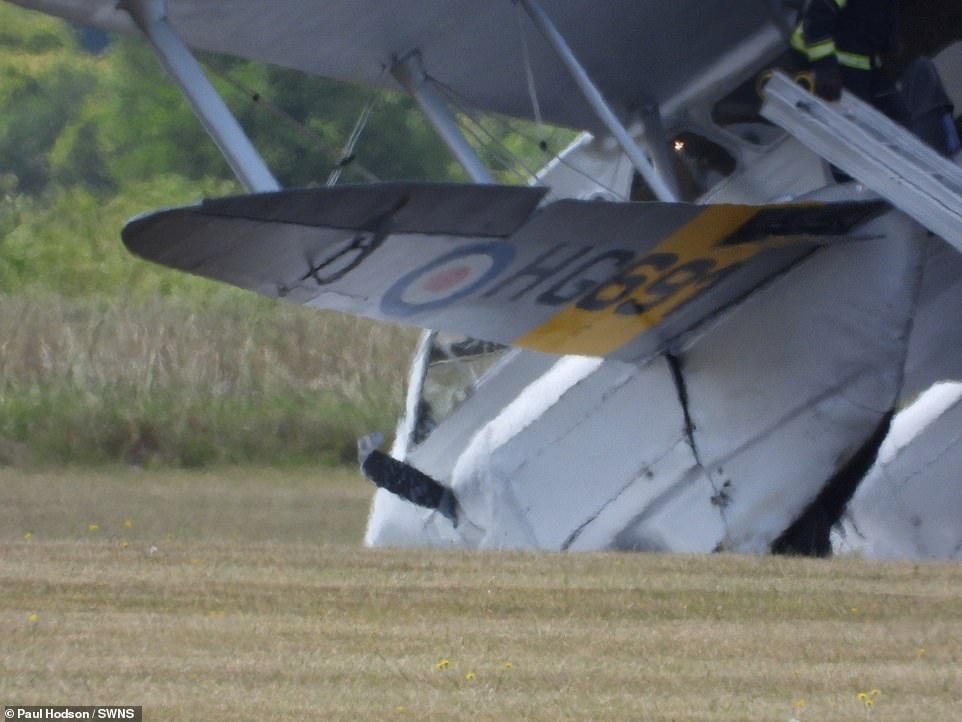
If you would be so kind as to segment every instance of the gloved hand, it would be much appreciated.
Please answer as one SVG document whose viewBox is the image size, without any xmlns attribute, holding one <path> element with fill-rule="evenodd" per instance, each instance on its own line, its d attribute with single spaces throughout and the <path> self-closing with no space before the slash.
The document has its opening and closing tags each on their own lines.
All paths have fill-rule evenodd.
<svg viewBox="0 0 962 722">
<path fill-rule="evenodd" d="M 830 57 L 812 65 L 815 78 L 815 93 L 824 100 L 835 101 L 840 98 L 843 86 L 841 73 L 834 57 Z"/>
</svg>

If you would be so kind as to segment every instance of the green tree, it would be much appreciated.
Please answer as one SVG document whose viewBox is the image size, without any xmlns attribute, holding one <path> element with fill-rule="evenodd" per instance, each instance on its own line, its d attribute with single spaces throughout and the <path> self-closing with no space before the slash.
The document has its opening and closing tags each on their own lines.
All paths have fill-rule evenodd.
<svg viewBox="0 0 962 722">
<path fill-rule="evenodd" d="M 452 162 L 447 151 L 408 98 L 399 93 L 375 90 L 315 76 L 284 68 L 220 57 L 207 58 L 213 77 L 257 146 L 285 186 L 322 185 L 341 158 L 341 151 L 366 105 L 373 100 L 373 110 L 356 149 L 356 161 L 382 180 L 438 180 L 464 177 Z M 344 173 L 345 180 L 360 181 L 364 178 L 349 164 Z"/>
<path fill-rule="evenodd" d="M 118 38 L 97 59 L 98 70 L 96 87 L 90 89 L 81 105 L 62 133 L 52 155 L 54 178 L 62 184 L 84 182 L 96 189 L 115 191 L 127 184 L 141 182 L 154 176 L 178 175 L 195 180 L 231 177 L 228 166 L 205 133 L 178 90 L 165 76 L 156 59 L 145 44 L 134 38 Z"/>
<path fill-rule="evenodd" d="M 42 191 L 50 181 L 51 171 L 49 154 L 66 127 L 77 114 L 87 95 L 96 84 L 95 68 L 90 59 L 78 50 L 74 38 L 62 22 L 35 14 L 29 14 L 4 3 L 0 8 L 0 136 L 0 174 L 15 177 L 17 186 L 22 192 L 35 193 Z"/>
<path fill-rule="evenodd" d="M 178 175 L 194 181 L 231 179 L 231 171 L 173 83 L 165 75 L 149 47 L 137 38 L 117 37 L 94 55 L 79 43 L 84 33 L 70 30 L 63 22 L 2 4 L 0 14 L 0 175 L 14 177 L 21 192 L 37 195 L 53 183 L 62 186 L 83 185 L 102 198 L 154 176 Z M 365 180 L 361 167 L 383 180 L 468 180 L 410 100 L 401 93 L 374 90 L 243 59 L 208 54 L 200 56 L 213 81 L 284 186 L 322 185 L 340 160 L 343 146 L 367 104 L 373 101 L 373 111 L 355 151 L 356 163 L 346 167 L 342 178 L 348 181 Z M 532 127 L 480 114 L 474 123 L 481 153 L 504 182 L 524 182 L 524 168 L 537 169 L 547 158 Z M 571 136 L 570 132 L 548 129 L 545 139 L 551 151 L 559 150 Z M 521 173 L 499 171 L 505 155 Z"/>
</svg>

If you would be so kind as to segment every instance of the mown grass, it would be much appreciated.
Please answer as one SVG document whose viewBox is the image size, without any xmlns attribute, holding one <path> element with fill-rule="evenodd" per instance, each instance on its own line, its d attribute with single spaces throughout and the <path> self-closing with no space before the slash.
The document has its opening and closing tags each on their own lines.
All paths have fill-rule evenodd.
<svg viewBox="0 0 962 722">
<path fill-rule="evenodd" d="M 607 554 L 581 555 L 365 550 L 357 546 L 369 489 L 352 474 L 329 479 L 305 472 L 72 472 L 61 476 L 5 470 L 0 476 L 0 703 L 143 704 L 148 720 L 451 720 L 823 720 L 958 721 L 962 675 L 962 567 L 951 564 L 882 564 L 849 558 L 833 560 Z"/>
<path fill-rule="evenodd" d="M 355 437 L 373 429 L 392 430 L 402 407 L 406 372 L 415 337 L 414 332 L 341 315 L 264 301 L 228 290 L 205 300 L 162 297 L 125 303 L 92 298 L 69 299 L 51 294 L 0 297 L 0 463 L 35 464 L 124 462 L 144 466 L 168 465 L 194 467 L 220 463 L 334 463 L 352 458 Z"/>
<path fill-rule="evenodd" d="M 373 486 L 353 467 L 308 466 L 283 470 L 265 467 L 218 467 L 214 470 L 140 469 L 133 467 L 92 468 L 78 467 L 50 470 L 0 469 L 0 542 L 32 541 L 37 542 L 111 540 L 147 544 L 184 540 L 199 542 L 238 543 L 262 542 L 360 545 Z"/>
</svg>

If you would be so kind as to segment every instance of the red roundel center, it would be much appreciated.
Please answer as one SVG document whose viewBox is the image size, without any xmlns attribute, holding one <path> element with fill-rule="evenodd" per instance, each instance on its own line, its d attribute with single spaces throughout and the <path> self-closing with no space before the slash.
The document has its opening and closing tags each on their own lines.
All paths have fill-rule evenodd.
<svg viewBox="0 0 962 722">
<path fill-rule="evenodd" d="M 433 293 L 441 292 L 454 287 L 463 281 L 471 272 L 467 266 L 462 265 L 444 269 L 425 280 L 422 286 L 423 290 Z"/>
</svg>

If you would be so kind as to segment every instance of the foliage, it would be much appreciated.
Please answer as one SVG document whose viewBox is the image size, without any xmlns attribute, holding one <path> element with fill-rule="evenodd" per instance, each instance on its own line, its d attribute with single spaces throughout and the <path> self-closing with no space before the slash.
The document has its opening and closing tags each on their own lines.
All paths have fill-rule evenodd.
<svg viewBox="0 0 962 722">
<path fill-rule="evenodd" d="M 94 55 L 83 46 L 83 33 L 71 32 L 62 22 L 4 4 L 0 8 L 0 124 L 0 179 L 0 191 L 14 179 L 21 192 L 37 195 L 56 186 L 82 185 L 100 197 L 159 175 L 177 175 L 191 180 L 230 179 L 230 170 L 173 84 L 167 79 L 147 45 L 133 38 L 112 38 L 107 47 Z M 406 95 L 368 89 L 252 61 L 208 54 L 200 56 L 211 78 L 284 186 L 321 185 L 340 159 L 342 148 L 367 102 L 373 101 L 373 111 L 357 149 L 357 163 L 384 180 L 467 180 Z M 537 141 L 544 140 L 554 153 L 571 139 L 571 132 L 548 128 L 543 134 L 526 125 L 474 114 L 466 108 L 463 116 L 486 159 L 497 169 L 506 154 L 514 165 L 537 169 L 547 160 Z M 355 167 L 347 166 L 345 181 L 363 179 Z M 512 173 L 500 174 L 505 183 L 529 179 Z"/>
<path fill-rule="evenodd" d="M 195 202 L 205 195 L 222 195 L 239 190 L 235 182 L 211 180 L 193 183 L 178 176 L 159 176 L 148 182 L 133 182 L 108 199 L 99 198 L 93 190 L 85 186 L 53 187 L 41 200 L 20 196 L 8 197 L 0 206 L 7 220 L 0 220 L 0 230 L 7 229 L 0 237 L 0 288 L 7 293 L 20 294 L 39 289 L 55 292 L 69 298 L 145 299 L 158 295 L 189 295 L 202 298 L 225 291 L 219 284 L 148 264 L 130 255 L 119 241 L 120 230 L 127 219 L 151 208 Z"/>
<path fill-rule="evenodd" d="M 74 40 L 66 26 L 52 19 L 29 15 L 4 3 L 0 10 L 0 106 L 0 175 L 5 176 L 4 186 L 15 186 L 27 193 L 40 192 L 50 180 L 49 153 L 96 82 L 91 60 L 73 51 Z"/>
<path fill-rule="evenodd" d="M 330 172 L 341 159 L 341 149 L 366 105 L 373 101 L 373 112 L 356 149 L 358 162 L 382 180 L 436 180 L 464 178 L 421 115 L 414 110 L 411 100 L 399 94 L 366 89 L 282 68 L 211 57 L 207 64 L 214 70 L 240 80 L 247 87 L 261 88 L 258 104 L 221 81 L 221 87 L 258 147 L 263 148 L 268 164 L 278 171 L 283 186 L 323 185 Z M 289 124 L 278 124 L 276 117 L 264 108 L 268 104 L 279 109 L 314 134 L 312 139 Z M 348 181 L 363 180 L 349 164 L 344 178 Z"/>
<path fill-rule="evenodd" d="M 62 22 L 4 5 L 0 9 L 0 102 L 5 112 L 0 118 L 0 174 L 14 177 L 19 191 L 36 195 L 56 185 L 80 184 L 103 196 L 134 182 L 142 182 L 157 175 L 175 174 L 192 180 L 231 178 L 229 168 L 202 129 L 176 87 L 167 79 L 147 46 L 132 38 L 114 38 L 104 52 L 92 56 Z M 405 96 L 366 89 L 250 61 L 210 55 L 202 57 L 215 84 L 285 187 L 322 184 L 340 159 L 341 150 L 365 104 L 376 95 L 374 111 L 357 152 L 359 162 L 382 179 L 431 179 L 464 178 L 430 129 Z M 360 178 L 349 166 L 346 180 Z"/>
<path fill-rule="evenodd" d="M 149 265 L 127 253 L 118 238 L 126 219 L 150 210 L 244 191 L 144 42 L 124 37 L 104 38 L 0 1 L 0 293 L 0 372 L 0 464 L 4 444 L 30 447 L 28 456 L 42 462 L 127 460 L 139 463 L 205 464 L 214 462 L 348 457 L 356 435 L 378 427 L 388 431 L 400 409 L 405 367 L 415 334 L 356 321 L 335 323 L 313 311 L 287 308 L 213 282 Z M 344 143 L 369 102 L 374 110 L 342 180 L 465 180 L 465 176 L 406 96 L 349 85 L 239 58 L 202 55 L 210 77 L 284 186 L 322 185 L 340 159 Z M 527 166 L 538 167 L 545 160 L 532 130 L 464 110 L 464 119 L 476 125 L 487 147 L 479 149 L 495 169 L 501 155 L 528 155 Z M 292 349 L 338 348 L 342 357 L 324 359 Z M 546 136 L 552 146 L 565 144 L 571 133 L 551 129 Z M 501 172 L 506 183 L 528 180 Z M 310 372 L 322 367 L 324 379 Z"/>
</svg>

